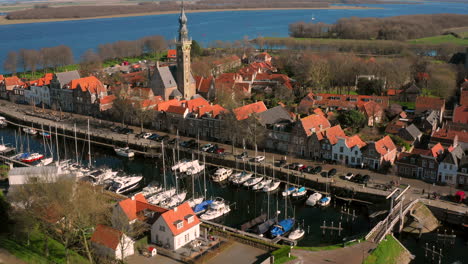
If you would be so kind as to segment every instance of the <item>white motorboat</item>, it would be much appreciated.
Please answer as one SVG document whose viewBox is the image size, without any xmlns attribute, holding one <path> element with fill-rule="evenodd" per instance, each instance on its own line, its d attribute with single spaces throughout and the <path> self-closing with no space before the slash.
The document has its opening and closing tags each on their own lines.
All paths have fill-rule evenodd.
<svg viewBox="0 0 468 264">
<path fill-rule="evenodd" d="M 305 230 L 299 227 L 297 228 L 291 232 L 288 236 L 289 239 L 293 240 L 297 240 L 301 238 L 305 235 Z"/>
<path fill-rule="evenodd" d="M 151 185 L 149 185 L 143 188 L 141 192 L 142 195 L 146 197 L 149 197 L 153 195 L 162 191 L 163 189 L 162 187 L 158 186 L 155 184 Z"/>
<path fill-rule="evenodd" d="M 53 162 L 53 158 L 51 156 L 50 158 L 46 158 L 39 161 L 39 163 L 34 166 L 38 167 L 46 166 L 52 163 Z"/>
<path fill-rule="evenodd" d="M 114 149 L 117 155 L 120 156 L 128 158 L 131 158 L 135 156 L 135 154 L 133 150 L 129 149 L 129 147 L 124 147 L 126 148 L 116 148 Z"/>
<path fill-rule="evenodd" d="M 244 171 L 239 176 L 235 177 L 233 177 L 231 181 L 232 181 L 233 184 L 237 184 L 240 185 L 247 181 L 251 178 L 252 178 L 253 174 L 252 173 L 248 173 Z"/>
<path fill-rule="evenodd" d="M 224 199 L 220 198 L 216 198 L 205 213 L 200 216 L 202 220 L 212 220 L 222 216 L 222 215 L 226 214 L 230 212 L 230 207 L 225 203 Z"/>
<path fill-rule="evenodd" d="M 296 191 L 292 193 L 292 197 L 295 198 L 299 198 L 304 197 L 307 193 L 307 191 L 305 187 L 302 187 L 296 190 Z"/>
<path fill-rule="evenodd" d="M 262 189 L 264 190 L 262 191 L 267 192 L 272 192 L 278 189 L 281 183 L 280 181 L 273 181 Z"/>
<path fill-rule="evenodd" d="M 220 168 L 214 173 L 214 175 L 212 177 L 213 181 L 216 182 L 221 182 L 226 180 L 232 173 L 232 169 Z"/>
<path fill-rule="evenodd" d="M 39 132 L 38 131 L 32 128 L 23 128 L 23 130 L 26 134 L 35 135 Z"/>
<path fill-rule="evenodd" d="M 95 185 L 99 185 L 104 183 L 107 180 L 109 180 L 115 177 L 115 175 L 116 177 L 118 172 L 115 172 L 110 169 L 98 169 L 87 173 L 86 176 L 89 176 L 93 181 Z"/>
<path fill-rule="evenodd" d="M 266 179 L 257 184 L 252 187 L 252 190 L 263 190 L 263 188 L 269 185 L 272 181 L 271 179 Z"/>
<path fill-rule="evenodd" d="M 130 176 L 124 177 L 120 176 L 122 177 L 115 177 L 112 184 L 110 188 L 110 190 L 120 194 L 126 193 L 135 189 L 138 188 L 139 184 L 142 180 L 144 176 Z"/>
<path fill-rule="evenodd" d="M 313 206 L 315 206 L 320 199 L 322 198 L 322 194 L 316 192 L 309 196 L 309 197 L 306 202 L 306 205 Z"/>
<path fill-rule="evenodd" d="M 179 171 L 182 167 L 183 169 L 181 170 L 186 170 L 184 169 L 187 165 L 188 160 L 181 160 L 178 162 L 173 166 L 172 166 L 171 170 L 174 171 Z"/>
<path fill-rule="evenodd" d="M 187 167 L 186 174 L 190 176 L 193 175 L 195 175 L 199 173 L 203 172 L 204 168 L 205 170 L 205 165 L 200 165 L 198 161 L 199 160 L 195 160 L 194 162 L 193 160 L 188 168 Z"/>
<path fill-rule="evenodd" d="M 258 184 L 259 183 L 263 180 L 263 177 L 251 177 L 251 178 L 244 182 L 243 185 L 243 186 L 247 187 L 251 187 Z"/>
<path fill-rule="evenodd" d="M 179 205 L 180 204 L 186 199 L 187 193 L 188 192 L 184 192 L 177 194 L 165 200 L 160 203 L 160 206 L 167 208 L 172 208 Z"/>
<path fill-rule="evenodd" d="M 292 186 L 288 188 L 283 191 L 282 194 L 283 197 L 288 196 L 297 191 L 297 188 L 293 186 Z"/>
<path fill-rule="evenodd" d="M 329 196 L 325 197 L 321 199 L 318 201 L 318 205 L 322 206 L 323 207 L 327 206 L 329 205 L 331 201 L 331 197 L 327 197 Z"/>
<path fill-rule="evenodd" d="M 155 205 L 159 204 L 162 201 L 171 197 L 176 194 L 176 189 L 174 188 L 172 188 L 167 190 L 156 194 L 147 199 L 148 202 Z"/>
</svg>

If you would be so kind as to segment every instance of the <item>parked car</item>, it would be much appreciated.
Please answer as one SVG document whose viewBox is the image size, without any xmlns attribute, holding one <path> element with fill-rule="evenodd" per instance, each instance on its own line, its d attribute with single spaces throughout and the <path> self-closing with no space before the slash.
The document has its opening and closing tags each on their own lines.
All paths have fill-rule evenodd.
<svg viewBox="0 0 468 264">
<path fill-rule="evenodd" d="M 370 176 L 368 175 L 364 175 L 361 180 L 360 183 L 363 184 L 367 184 L 369 182 L 370 178 Z"/>
<path fill-rule="evenodd" d="M 116 132 L 119 133 L 119 131 L 123 128 L 119 126 L 113 126 L 110 128 L 112 132 Z"/>
<path fill-rule="evenodd" d="M 302 164 L 295 162 L 290 164 L 287 166 L 288 169 L 295 170 Z"/>
<path fill-rule="evenodd" d="M 160 136 L 156 138 L 156 141 L 159 142 L 167 141 L 169 138 L 169 136 L 165 135 L 164 136 Z"/>
<path fill-rule="evenodd" d="M 352 179 L 353 182 L 359 183 L 361 180 L 363 176 L 360 174 L 356 174 Z"/>
<path fill-rule="evenodd" d="M 345 179 L 350 181 L 354 176 L 354 174 L 352 173 L 347 173 L 344 177 Z"/>
<path fill-rule="evenodd" d="M 208 151 L 210 153 L 216 153 L 217 149 L 219 148 L 217 144 L 213 145 Z"/>
<path fill-rule="evenodd" d="M 143 133 L 142 138 L 147 139 L 154 134 L 150 133 Z"/>
<path fill-rule="evenodd" d="M 328 172 L 327 176 L 330 177 L 332 177 L 336 174 L 337 170 L 336 169 L 332 169 L 329 171 Z"/>
<path fill-rule="evenodd" d="M 263 162 L 265 160 L 265 156 L 259 156 L 255 157 L 255 162 Z"/>
<path fill-rule="evenodd" d="M 223 148 L 219 148 L 216 150 L 216 154 L 220 154 L 221 155 L 225 153 L 225 149 Z"/>
<path fill-rule="evenodd" d="M 304 171 L 308 173 L 314 173 L 315 168 L 312 166 L 307 166 L 307 167 Z"/>
<path fill-rule="evenodd" d="M 300 172 L 304 171 L 304 173 L 307 168 L 307 167 L 308 166 L 304 165 L 300 167 L 299 166 L 298 171 L 302 171 Z"/>
<path fill-rule="evenodd" d="M 172 138 L 174 139 L 170 139 L 167 143 L 170 144 L 173 144 L 171 145 L 176 144 L 177 140 L 177 138 Z"/>
<path fill-rule="evenodd" d="M 129 128 L 123 128 L 123 129 L 119 131 L 119 133 L 129 135 L 127 134 L 132 134 L 134 132 L 133 129 Z"/>
<path fill-rule="evenodd" d="M 239 159 L 244 159 L 248 158 L 248 153 L 246 152 L 242 152 L 241 154 L 236 157 Z"/>
<path fill-rule="evenodd" d="M 312 173 L 317 174 L 321 172 L 322 172 L 322 167 L 320 166 L 318 166 L 314 168 L 314 172 Z"/>
<path fill-rule="evenodd" d="M 155 134 L 152 134 L 146 139 L 155 140 L 160 136 L 158 134 L 154 133 Z"/>
<path fill-rule="evenodd" d="M 287 164 L 286 160 L 282 159 L 278 161 L 277 164 L 278 167 L 282 167 L 286 165 Z"/>
<path fill-rule="evenodd" d="M 205 145 L 201 147 L 201 150 L 205 152 L 208 151 L 212 146 L 213 148 L 213 144 L 205 144 Z"/>
</svg>

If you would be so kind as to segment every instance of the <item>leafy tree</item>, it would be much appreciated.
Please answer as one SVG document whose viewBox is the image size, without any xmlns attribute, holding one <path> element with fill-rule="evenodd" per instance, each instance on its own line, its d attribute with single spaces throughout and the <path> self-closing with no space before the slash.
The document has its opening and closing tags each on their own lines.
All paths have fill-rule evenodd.
<svg viewBox="0 0 468 264">
<path fill-rule="evenodd" d="M 400 137 L 396 135 L 391 134 L 389 135 L 392 140 L 395 144 L 396 145 L 400 147 L 404 147 L 407 151 L 409 151 L 411 147 L 411 145 Z"/>
<path fill-rule="evenodd" d="M 191 54 L 192 58 L 194 57 L 198 57 L 202 55 L 203 53 L 203 49 L 199 44 L 197 41 L 193 40 L 192 39 Z"/>
<path fill-rule="evenodd" d="M 345 127 L 351 127 L 357 129 L 358 129 L 364 126 L 366 122 L 366 118 L 362 112 L 356 110 L 352 110 L 350 111 L 344 111 L 340 113 L 339 114 L 337 118 L 340 124 L 344 126 Z"/>
<path fill-rule="evenodd" d="M 357 90 L 358 94 L 363 95 L 381 95 L 384 87 L 384 81 L 380 79 L 375 79 L 359 78 L 357 86 Z"/>
</svg>

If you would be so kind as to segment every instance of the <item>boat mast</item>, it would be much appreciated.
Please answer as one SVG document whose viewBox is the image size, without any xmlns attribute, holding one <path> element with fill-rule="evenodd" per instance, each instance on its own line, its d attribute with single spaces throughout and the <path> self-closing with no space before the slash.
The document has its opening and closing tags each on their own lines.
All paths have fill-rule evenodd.
<svg viewBox="0 0 468 264">
<path fill-rule="evenodd" d="M 44 153 L 46 156 L 47 151 L 45 137 L 45 133 L 44 128 L 42 123 L 41 126 L 43 140 L 44 148 Z"/>
<path fill-rule="evenodd" d="M 286 193 L 287 195 L 285 197 L 285 206 L 284 211 L 285 209 L 284 215 L 285 213 L 285 219 L 287 219 L 287 199 L 289 195 L 288 193 L 289 189 L 288 191 L 289 187 L 289 173 L 290 171 L 288 170 L 287 182 L 286 189 Z"/>
<path fill-rule="evenodd" d="M 255 166 L 254 171 L 254 178 L 256 176 L 257 172 L 257 162 L 255 162 L 254 165 Z M 255 143 L 255 158 L 257 158 L 257 146 Z"/>
<path fill-rule="evenodd" d="M 165 160 L 165 153 L 164 146 L 164 142 L 163 140 L 161 144 L 162 148 L 162 154 L 163 170 L 163 180 L 164 190 L 167 190 L 166 185 L 166 177 Z"/>
<path fill-rule="evenodd" d="M 177 128 L 177 161 L 180 161 L 180 146 L 179 148 L 180 144 L 179 135 L 179 131 Z M 175 160 L 175 155 L 174 158 L 174 164 L 176 163 Z"/>
<path fill-rule="evenodd" d="M 192 179 L 192 198 L 195 199 L 195 193 L 194 188 L 195 190 L 194 185 L 194 174 L 193 172 L 191 173 Z M 192 163 L 193 165 L 194 158 L 194 154 L 192 151 Z M 197 162 L 198 164 L 198 159 Z"/>
<path fill-rule="evenodd" d="M 64 150 L 64 159 L 67 160 L 67 148 L 66 139 L 65 135 L 66 135 L 64 126 L 62 123 L 63 142 Z"/>
<path fill-rule="evenodd" d="M 51 136 L 50 139 L 50 143 L 49 147 L 51 152 L 52 157 L 54 156 L 53 151 L 53 145 L 52 130 L 50 124 L 49 125 L 49 135 Z M 59 161 L 58 159 L 57 161 Z M 58 153 L 57 154 L 58 156 Z"/>
<path fill-rule="evenodd" d="M 89 165 L 87 166 L 91 167 L 92 165 L 91 149 L 90 132 L 90 127 L 89 118 L 87 121 L 88 138 L 88 149 Z"/>
<path fill-rule="evenodd" d="M 178 170 L 174 170 L 175 183 L 176 187 L 176 195 L 178 195 L 178 186 L 177 177 L 177 173 L 176 171 Z M 173 149 L 173 153 L 174 163 L 175 165 L 175 149 Z"/>
<path fill-rule="evenodd" d="M 207 154 L 203 153 L 204 167 L 203 173 L 204 185 L 204 198 L 206 201 L 206 191 L 207 193 L 206 184 L 206 161 L 205 159 L 206 155 Z"/>
<path fill-rule="evenodd" d="M 75 147 L 76 161 L 77 165 L 79 163 L 78 150 L 77 141 L 77 137 L 76 133 L 77 135 L 76 128 L 76 123 L 74 123 L 74 135 Z"/>
<path fill-rule="evenodd" d="M 57 157 L 57 161 L 60 161 L 59 146 L 58 139 L 57 124 L 55 127 L 56 143 Z"/>
</svg>

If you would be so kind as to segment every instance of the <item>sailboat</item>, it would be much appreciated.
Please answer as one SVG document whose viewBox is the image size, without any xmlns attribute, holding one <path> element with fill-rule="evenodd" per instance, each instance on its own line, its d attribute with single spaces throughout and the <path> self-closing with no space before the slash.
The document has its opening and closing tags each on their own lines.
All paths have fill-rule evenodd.
<svg viewBox="0 0 468 264">
<path fill-rule="evenodd" d="M 295 198 L 300 198 L 304 197 L 307 193 L 307 191 L 305 187 L 300 187 L 302 188 L 298 188 L 293 194 L 292 192 L 292 197 Z"/>
<path fill-rule="evenodd" d="M 289 239 L 294 240 L 298 240 L 302 238 L 305 234 L 305 232 L 304 228 L 299 224 L 296 229 L 293 230 L 288 236 Z M 303 226 L 305 224 L 301 225 Z"/>
<path fill-rule="evenodd" d="M 38 133 L 43 137 L 44 153 L 48 154 L 47 153 L 47 147 L 49 146 L 46 141 L 46 138 L 51 138 L 50 134 L 45 132 L 45 131 L 42 125 L 41 131 Z M 51 156 L 47 158 L 45 158 L 39 161 L 35 166 L 41 167 L 42 166 L 46 166 L 52 163 L 54 159 L 53 160 L 53 155 L 51 150 L 50 152 Z"/>
<path fill-rule="evenodd" d="M 127 158 L 131 158 L 135 156 L 135 154 L 133 150 L 132 151 L 129 147 L 126 147 L 122 148 L 114 148 L 114 150 L 118 156 L 126 157 Z"/>
<path fill-rule="evenodd" d="M 213 202 L 213 200 L 209 199 L 207 201 L 207 197 L 206 192 L 207 192 L 206 183 L 206 173 L 204 169 L 203 172 L 203 185 L 204 183 L 203 189 L 204 187 L 203 196 L 203 200 L 197 204 L 195 200 L 193 200 L 194 206 L 191 206 L 196 214 L 199 214 L 204 212 L 210 207 Z M 203 157 L 204 159 L 204 164 L 202 165 L 206 166 L 206 157 L 204 153 Z"/>
<path fill-rule="evenodd" d="M 297 190 L 298 189 L 294 186 L 289 187 L 289 171 L 288 169 L 287 182 L 285 187 L 285 191 L 282 192 L 282 196 L 285 197 L 286 197 L 296 192 Z"/>
<path fill-rule="evenodd" d="M 0 116 L 0 128 L 6 127 L 7 126 L 7 122 L 5 118 L 6 117 Z"/>
<path fill-rule="evenodd" d="M 272 169 L 273 174 L 273 178 L 271 182 L 267 183 L 263 188 L 263 191 L 266 192 L 272 192 L 278 189 L 281 183 L 280 181 L 275 180 L 275 174 L 274 176 L 275 171 L 276 170 Z M 273 165 L 275 161 L 273 156 L 273 163 L 272 163 Z"/>
<path fill-rule="evenodd" d="M 247 181 L 251 178 L 252 178 L 253 174 L 244 171 L 239 174 L 235 176 L 233 176 L 231 182 L 234 184 L 240 185 Z"/>
<path fill-rule="evenodd" d="M 263 180 L 263 176 L 259 176 L 261 177 L 252 177 L 243 183 L 243 186 L 247 187 L 251 187 L 258 184 L 259 183 Z"/>
<path fill-rule="evenodd" d="M 293 218 L 288 218 L 287 215 L 287 205 L 288 195 L 286 195 L 285 198 L 285 205 L 284 210 L 285 210 L 284 214 L 285 218 L 273 226 L 270 230 L 270 235 L 271 237 L 275 237 L 284 235 L 290 231 L 293 227 L 295 223 L 295 219 Z M 289 173 L 288 175 L 288 179 L 286 187 L 286 189 L 288 189 L 289 177 Z"/>
<path fill-rule="evenodd" d="M 25 132 L 27 134 L 31 135 L 35 135 L 39 132 L 33 128 L 23 128 L 23 132 Z"/>
<path fill-rule="evenodd" d="M 331 200 L 330 194 L 328 192 L 328 181 L 326 184 L 326 193 L 329 194 L 325 197 L 324 197 L 318 201 L 318 205 L 322 206 L 323 207 L 328 206 L 330 204 Z"/>
</svg>

